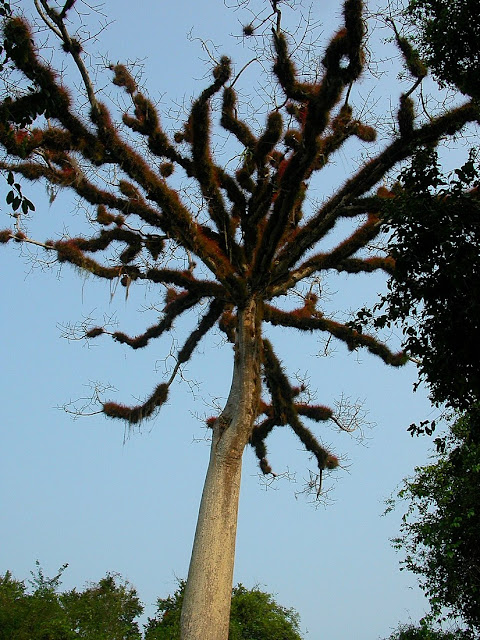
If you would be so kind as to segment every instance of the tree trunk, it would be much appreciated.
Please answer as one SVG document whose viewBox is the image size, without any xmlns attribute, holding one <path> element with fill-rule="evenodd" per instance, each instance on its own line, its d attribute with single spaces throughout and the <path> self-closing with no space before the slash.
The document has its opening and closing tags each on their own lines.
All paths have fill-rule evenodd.
<svg viewBox="0 0 480 640">
<path fill-rule="evenodd" d="M 260 322 L 256 303 L 253 299 L 238 314 L 234 368 L 230 393 L 224 409 L 214 425 L 209 465 L 203 490 L 181 616 L 181 640 L 228 640 L 229 620 L 234 565 L 236 532 L 243 451 L 249 439 L 257 413 L 260 394 L 260 347 L 261 343 Z"/>
</svg>

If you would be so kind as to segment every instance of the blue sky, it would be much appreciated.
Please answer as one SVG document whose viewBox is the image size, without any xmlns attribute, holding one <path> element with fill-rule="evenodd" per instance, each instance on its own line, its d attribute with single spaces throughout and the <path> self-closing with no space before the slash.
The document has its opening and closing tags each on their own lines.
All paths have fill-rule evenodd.
<svg viewBox="0 0 480 640">
<path fill-rule="evenodd" d="M 186 576 L 201 491 L 208 458 L 208 444 L 202 422 L 227 395 L 232 356 L 217 334 L 206 340 L 158 416 L 126 439 L 122 424 L 97 416 L 75 420 L 58 407 L 89 393 L 88 384 L 96 380 L 116 387 L 116 401 L 144 397 L 159 381 L 170 346 L 167 340 L 135 354 L 103 337 L 90 346 L 61 338 L 65 326 L 90 318 L 114 317 L 122 330 L 135 334 L 157 317 L 147 306 L 161 302 L 161 293 L 143 286 L 131 286 L 128 301 L 122 292 L 66 267 L 48 266 L 29 256 L 29 251 L 10 244 L 1 248 L 2 290 L 2 421 L 0 459 L 1 497 L 0 520 L 0 572 L 10 569 L 20 579 L 28 578 L 37 558 L 50 575 L 68 561 L 64 587 L 81 586 L 114 570 L 133 583 L 151 615 L 155 598 L 173 592 L 177 578 Z M 299 493 L 312 465 L 293 436 L 280 430 L 271 437 L 269 458 L 275 471 L 291 475 L 268 490 L 259 480 L 253 452 L 246 450 L 239 520 L 235 581 L 274 593 L 279 603 L 297 608 L 307 638 L 373 640 L 386 637 L 399 622 L 417 621 L 427 607 L 413 575 L 399 572 L 397 557 L 388 540 L 397 533 L 401 512 L 383 518 L 384 503 L 404 477 L 427 460 L 428 440 L 411 439 L 406 426 L 432 414 L 425 391 L 411 392 L 416 373 L 413 365 L 394 371 L 368 354 L 348 354 L 340 344 L 329 359 L 318 355 L 323 346 L 317 338 L 276 331 L 278 350 L 290 372 L 307 373 L 319 403 L 331 404 L 343 394 L 363 401 L 373 427 L 365 427 L 363 442 L 325 427 L 320 436 L 341 455 L 343 468 L 332 479 L 331 503 L 315 510 Z M 237 37 L 245 12 L 235 12 L 221 0 L 136 3 L 108 0 L 102 9 L 110 26 L 86 47 L 89 52 L 102 51 L 111 62 L 142 60 L 146 87 L 165 111 L 195 95 L 205 86 L 205 54 L 197 37 L 215 44 L 242 64 L 250 55 Z M 39 239 L 83 226 L 69 194 L 60 193 L 50 206 L 44 187 L 25 184 L 24 191 L 38 206 L 31 228 Z M 353 277 L 348 282 L 341 276 L 330 282 L 333 309 L 348 309 L 373 299 L 384 283 L 378 276 Z M 320 195 L 345 179 L 359 151 L 346 149 L 316 188 Z M 398 93 L 396 70 L 391 64 L 377 99 L 394 103 Z M 340 6 L 330 0 L 314 16 L 330 35 Z M 244 91 L 258 83 L 258 69 L 252 64 L 244 78 Z M 356 96 L 358 101 L 370 91 L 367 81 Z M 1 229 L 9 225 L 3 206 Z M 89 59 L 94 68 L 102 60 L 94 55 Z M 33 1 L 21 3 L 30 12 Z"/>
</svg>

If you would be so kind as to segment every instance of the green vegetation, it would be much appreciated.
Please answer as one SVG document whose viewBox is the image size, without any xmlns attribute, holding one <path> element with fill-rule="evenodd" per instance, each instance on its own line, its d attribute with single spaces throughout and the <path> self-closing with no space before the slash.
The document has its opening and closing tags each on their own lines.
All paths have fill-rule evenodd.
<svg viewBox="0 0 480 640">
<path fill-rule="evenodd" d="M 395 547 L 406 555 L 402 565 L 419 576 L 420 584 L 430 601 L 433 619 L 444 617 L 444 607 L 455 616 L 463 620 L 469 629 L 478 633 L 480 629 L 480 407 L 476 405 L 453 425 L 449 434 L 443 439 L 436 439 L 438 451 L 434 463 L 416 469 L 413 478 L 405 480 L 398 496 L 399 500 L 406 501 L 408 506 L 402 522 L 400 536 L 394 540 Z"/>
<path fill-rule="evenodd" d="M 421 52 L 439 82 L 457 87 L 464 93 L 476 98 L 480 98 L 480 16 L 478 0 L 410 0 L 407 11 L 413 25 Z"/>
<path fill-rule="evenodd" d="M 108 574 L 97 583 L 90 584 L 82 590 L 60 591 L 61 577 L 67 565 L 63 566 L 55 577 L 47 579 L 37 562 L 37 571 L 33 573 L 29 588 L 21 581 L 15 579 L 8 570 L 0 579 L 0 640 L 141 640 L 178 640 L 180 636 L 180 619 L 185 583 L 181 581 L 178 588 L 172 596 L 158 599 L 155 616 L 149 619 L 142 634 L 138 620 L 144 609 L 135 589 L 117 575 Z M 298 614 L 292 609 L 287 609 L 277 604 L 271 595 L 254 588 L 249 590 L 240 584 L 233 588 L 230 621 L 229 640 L 301 640 Z"/>
<path fill-rule="evenodd" d="M 417 361 L 421 377 L 429 386 L 432 401 L 464 411 L 480 399 L 480 343 L 476 338 L 480 333 L 480 203 L 478 196 L 480 184 L 480 171 L 476 154 L 472 152 L 467 162 L 450 175 L 445 175 L 441 170 L 436 151 L 428 147 L 417 150 L 411 162 L 401 173 L 395 188 L 396 196 L 386 210 L 386 228 L 390 233 L 390 251 L 395 260 L 396 269 L 388 284 L 388 292 L 373 309 L 364 309 L 357 315 L 361 325 L 372 323 L 377 328 L 390 327 L 394 322 L 403 330 L 405 337 L 403 345 L 407 353 Z"/>
<path fill-rule="evenodd" d="M 54 578 L 46 578 L 37 562 L 37 572 L 32 574 L 31 589 L 27 589 L 25 582 L 14 579 L 11 573 L 7 571 L 0 579 L 0 640 L 75 640 L 79 639 L 92 640 L 140 640 L 141 635 L 136 618 L 143 612 L 143 608 L 133 587 L 116 576 L 108 574 L 97 583 L 89 585 L 82 591 L 74 590 L 59 592 L 60 580 L 66 564 Z"/>
<path fill-rule="evenodd" d="M 451 631 L 445 631 L 433 629 L 428 624 L 424 623 L 418 626 L 410 625 L 401 625 L 389 636 L 388 640 L 474 640 L 468 632 L 458 629 Z"/>
<path fill-rule="evenodd" d="M 249 590 L 240 584 L 233 588 L 231 606 L 229 635 L 227 640 L 301 640 L 299 629 L 299 615 L 292 609 L 287 609 L 277 604 L 272 596 L 255 588 Z M 180 640 L 180 619 L 185 587 L 185 582 L 181 581 L 174 595 L 164 599 L 159 598 L 157 602 L 157 611 L 154 618 L 149 619 L 145 634 L 145 640 Z"/>
</svg>

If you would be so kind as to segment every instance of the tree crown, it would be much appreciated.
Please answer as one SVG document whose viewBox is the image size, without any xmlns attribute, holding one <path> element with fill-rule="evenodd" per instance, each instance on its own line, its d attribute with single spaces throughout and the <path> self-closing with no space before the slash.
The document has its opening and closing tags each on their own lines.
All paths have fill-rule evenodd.
<svg viewBox="0 0 480 640">
<path fill-rule="evenodd" d="M 107 334 L 136 351 L 167 333 L 181 316 L 194 309 L 200 319 L 177 353 L 172 375 L 158 383 L 144 402 L 131 406 L 104 400 L 99 411 L 133 425 L 153 415 L 166 400 L 173 380 L 207 332 L 217 327 L 237 349 L 240 315 L 251 302 L 255 303 L 256 323 L 327 334 L 343 342 L 350 351 L 363 348 L 394 367 L 406 363 L 405 353 L 393 353 L 383 342 L 351 325 L 329 318 L 312 286 L 312 279 L 330 271 L 351 273 L 394 272 L 395 258 L 382 250 L 371 256 L 367 250 L 382 231 L 386 208 L 396 194 L 381 184 L 388 172 L 421 145 L 435 145 L 443 135 L 453 135 L 479 116 L 476 105 L 471 101 L 417 126 L 411 94 L 427 73 L 403 39 L 397 38 L 414 86 L 401 96 L 397 116 L 397 134 L 321 205 L 313 208 L 306 197 L 311 182 L 350 138 L 371 144 L 377 135 L 374 128 L 357 117 L 349 100 L 352 87 L 361 75 L 364 63 L 364 25 L 362 0 L 346 0 L 343 5 L 343 24 L 328 43 L 321 61 L 321 73 L 314 80 L 302 78 L 294 63 L 286 35 L 282 30 L 279 3 L 273 3 L 272 45 L 274 52 L 273 78 L 283 93 L 283 102 L 272 107 L 260 134 L 240 117 L 231 61 L 222 56 L 213 69 L 211 82 L 192 103 L 182 128 L 172 135 L 164 129 L 160 113 L 124 64 L 111 65 L 114 84 L 123 90 L 130 105 L 118 124 L 95 90 L 82 57 L 82 46 L 67 30 L 67 20 L 76 2 L 68 2 L 56 9 L 45 0 L 38 4 L 40 15 L 79 69 L 88 103 L 88 116 L 82 115 L 61 78 L 39 56 L 31 29 L 23 18 L 7 15 L 3 31 L 5 56 L 27 82 L 26 89 L 7 96 L 0 105 L 0 141 L 7 154 L 0 167 L 8 173 L 15 226 L 0 233 L 0 242 L 32 242 L 23 225 L 24 214 L 32 209 L 14 178 L 15 173 L 31 181 L 45 180 L 56 188 L 70 189 L 94 210 L 95 234 L 37 242 L 61 263 L 68 263 L 99 278 L 119 283 L 127 289 L 143 280 L 165 289 L 165 305 L 160 320 L 137 336 L 93 326 L 84 333 L 88 340 Z M 289 425 L 315 459 L 320 473 L 338 466 L 338 458 L 319 441 L 304 423 L 332 421 L 341 429 L 351 430 L 331 408 L 302 401 L 302 388 L 291 383 L 271 342 L 263 337 L 259 349 L 265 398 L 259 399 L 249 439 L 264 473 L 271 472 L 264 441 L 276 426 Z M 231 173 L 214 158 L 212 109 L 218 104 L 220 128 L 242 149 L 238 168 Z M 351 231 L 328 251 L 319 250 L 319 243 L 345 220 L 351 223 Z M 178 189 L 175 172 L 192 182 L 203 205 L 199 210 Z M 293 309 L 282 301 L 295 290 L 303 297 L 302 305 Z"/>
</svg>

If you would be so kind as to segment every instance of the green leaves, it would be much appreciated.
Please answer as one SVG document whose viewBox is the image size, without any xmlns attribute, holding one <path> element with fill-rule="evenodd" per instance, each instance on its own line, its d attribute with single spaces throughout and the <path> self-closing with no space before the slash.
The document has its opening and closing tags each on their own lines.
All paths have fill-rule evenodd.
<svg viewBox="0 0 480 640">
<path fill-rule="evenodd" d="M 135 589 L 115 576 L 108 574 L 97 583 L 92 583 L 82 591 L 73 590 L 60 592 L 61 577 L 67 565 L 63 566 L 53 578 L 46 576 L 37 561 L 37 571 L 32 573 L 31 587 L 29 591 L 23 581 L 15 580 L 10 572 L 0 577 L 0 640 L 23 640 L 28 637 L 37 640 L 134 640 L 140 640 L 141 635 L 136 618 L 143 612 L 143 606 L 138 599 Z"/>
<path fill-rule="evenodd" d="M 425 620 L 421 620 L 418 628 L 411 624 L 405 625 L 400 625 L 397 630 L 389 636 L 388 640 L 472 640 L 472 637 L 469 633 L 459 629 L 452 631 L 445 631 L 433 629 L 431 627 Z"/>
<path fill-rule="evenodd" d="M 256 588 L 250 590 L 239 584 L 233 588 L 230 621 L 230 627 L 228 640 L 302 640 L 299 631 L 299 615 L 292 609 L 288 609 L 278 605 L 270 594 L 263 592 Z M 157 601 L 157 611 L 155 617 L 149 619 L 145 635 L 145 640 L 177 640 L 180 636 L 180 616 L 185 586 L 185 581 L 180 581 L 178 588 L 172 596 Z"/>
<path fill-rule="evenodd" d="M 434 76 L 443 84 L 454 85 L 464 93 L 476 98 L 480 96 L 479 92 L 480 68 L 480 49 L 478 45 L 480 36 L 480 15 L 478 11 L 478 0 L 410 0 L 407 12 L 417 33 L 421 52 L 432 69 Z"/>
<path fill-rule="evenodd" d="M 35 206 L 30 200 L 23 195 L 20 184 L 16 182 L 13 173 L 9 170 L 7 178 L 7 182 L 11 189 L 7 194 L 5 200 L 7 205 L 11 206 L 13 212 L 17 212 L 20 208 L 24 215 L 27 215 L 29 211 L 35 211 Z"/>
<path fill-rule="evenodd" d="M 402 566 L 420 576 L 420 584 L 430 601 L 433 619 L 441 617 L 445 607 L 465 622 L 472 631 L 480 631 L 480 405 L 476 404 L 453 425 L 449 434 L 439 442 L 438 452 L 433 463 L 416 469 L 413 478 L 405 480 L 397 498 L 408 505 L 402 521 L 400 536 L 393 541 L 395 548 L 405 554 Z"/>
<path fill-rule="evenodd" d="M 391 232 L 390 251 L 395 261 L 395 273 L 388 283 L 388 293 L 372 311 L 364 309 L 357 316 L 357 325 L 373 323 L 377 328 L 389 327 L 394 322 L 402 323 L 405 351 L 419 361 L 420 374 L 430 388 L 432 400 L 436 403 L 443 403 L 460 410 L 465 410 L 480 397 L 480 346 L 474 338 L 480 331 L 480 201 L 479 195 L 480 166 L 473 150 L 466 162 L 452 174 L 444 175 L 440 170 L 436 153 L 428 148 L 422 148 L 414 155 L 410 164 L 400 174 L 395 197 L 385 202 L 384 209 L 387 230 Z"/>
</svg>

